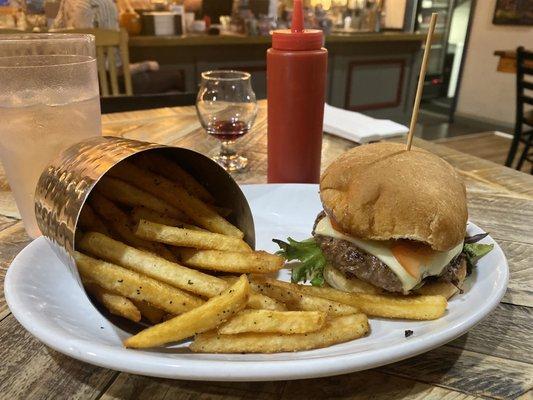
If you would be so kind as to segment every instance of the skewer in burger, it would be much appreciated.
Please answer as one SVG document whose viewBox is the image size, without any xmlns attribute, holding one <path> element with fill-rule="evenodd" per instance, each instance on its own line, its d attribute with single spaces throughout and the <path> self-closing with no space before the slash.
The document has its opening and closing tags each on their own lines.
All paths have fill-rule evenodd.
<svg viewBox="0 0 533 400">
<path fill-rule="evenodd" d="M 468 216 L 465 185 L 456 170 L 444 160 L 425 150 L 413 147 L 407 152 L 403 144 L 383 142 L 356 147 L 342 155 L 327 168 L 320 179 L 320 197 L 324 210 L 316 218 L 311 239 L 300 242 L 291 239 L 287 242 L 275 240 L 281 247 L 280 253 L 290 260 L 297 259 L 301 261 L 293 270 L 292 280 L 296 282 L 310 280 L 313 285 L 327 284 L 343 291 L 406 294 L 416 293 L 442 294 L 449 298 L 460 289 L 464 280 L 479 258 L 491 250 L 492 245 L 474 244 L 485 235 L 465 239 Z"/>
</svg>

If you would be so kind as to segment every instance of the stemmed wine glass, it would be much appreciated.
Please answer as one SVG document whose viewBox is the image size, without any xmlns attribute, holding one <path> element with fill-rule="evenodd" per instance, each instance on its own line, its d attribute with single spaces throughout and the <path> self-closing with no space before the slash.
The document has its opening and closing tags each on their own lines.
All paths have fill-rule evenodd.
<svg viewBox="0 0 533 400">
<path fill-rule="evenodd" d="M 255 120 L 257 113 L 257 101 L 251 85 L 251 75 L 247 72 L 227 70 L 203 72 L 200 89 L 197 97 L 196 108 L 198 117 L 204 129 L 211 135 L 221 141 L 220 150 L 211 158 L 227 171 L 231 172 L 240 171 L 246 167 L 248 160 L 234 149 L 234 144 L 236 140 L 249 132 Z"/>
</svg>

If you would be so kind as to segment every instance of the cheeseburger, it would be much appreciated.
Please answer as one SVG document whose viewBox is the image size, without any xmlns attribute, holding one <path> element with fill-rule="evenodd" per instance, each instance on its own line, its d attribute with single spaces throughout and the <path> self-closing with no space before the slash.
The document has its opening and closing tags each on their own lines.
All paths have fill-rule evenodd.
<svg viewBox="0 0 533 400">
<path fill-rule="evenodd" d="M 314 284 L 326 283 L 340 290 L 386 292 L 409 294 L 414 292 L 431 293 L 419 289 L 429 282 L 451 296 L 461 285 L 467 274 L 467 261 L 477 261 L 464 252 L 467 217 L 466 190 L 462 179 L 450 164 L 428 151 L 414 147 L 406 152 L 404 144 L 390 143 L 376 143 L 357 147 L 343 154 L 326 169 L 320 179 L 320 196 L 324 211 L 319 214 L 314 224 L 312 239 L 300 243 L 290 239 L 288 243 L 277 241 L 287 259 L 298 259 L 305 261 L 293 271 L 293 281 L 310 280 Z M 484 244 L 484 254 L 490 250 Z"/>
</svg>

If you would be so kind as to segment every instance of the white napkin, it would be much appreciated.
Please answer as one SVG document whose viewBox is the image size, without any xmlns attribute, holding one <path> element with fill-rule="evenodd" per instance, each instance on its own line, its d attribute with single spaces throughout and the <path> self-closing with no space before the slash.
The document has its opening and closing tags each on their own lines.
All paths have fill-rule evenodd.
<svg viewBox="0 0 533 400">
<path fill-rule="evenodd" d="M 403 135 L 409 132 L 407 127 L 390 120 L 376 119 L 359 113 L 338 108 L 325 104 L 323 127 L 324 131 L 331 134 L 359 143 L 366 143 L 379 140 L 390 137 Z"/>
</svg>

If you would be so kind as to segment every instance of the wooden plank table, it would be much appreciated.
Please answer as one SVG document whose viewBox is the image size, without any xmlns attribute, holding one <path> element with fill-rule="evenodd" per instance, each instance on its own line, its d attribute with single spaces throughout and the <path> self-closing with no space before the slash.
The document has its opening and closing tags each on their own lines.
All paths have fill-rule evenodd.
<svg viewBox="0 0 533 400">
<path fill-rule="evenodd" d="M 507 157 L 512 140 L 512 135 L 506 133 L 495 131 L 483 132 L 457 136 L 441 138 L 434 140 L 433 143 L 442 144 L 449 148 L 455 149 L 480 158 L 494 162 L 501 165 L 505 165 Z M 533 163 L 526 160 L 523 165 L 521 171 L 526 173 L 530 173 Z M 523 151 L 524 145 L 520 143 L 517 154 L 519 154 Z"/>
<path fill-rule="evenodd" d="M 145 377 L 112 371 L 83 363 L 62 355 L 44 346 L 23 329 L 9 312 L 1 292 L 0 297 L 0 399 L 129 399 L 328 399 L 332 398 L 353 399 L 472 399 L 476 398 L 531 399 L 533 382 L 533 288 L 533 177 L 437 144 L 416 140 L 415 144 L 433 151 L 453 164 L 465 178 L 468 188 L 470 219 L 485 229 L 499 242 L 508 258 L 511 271 L 509 288 L 501 304 L 489 317 L 468 333 L 440 348 L 407 360 L 372 370 L 328 378 L 282 382 L 240 383 L 178 381 Z M 217 148 L 217 142 L 201 130 L 193 107 L 184 107 L 103 116 L 105 134 L 183 146 L 207 153 Z M 18 218 L 5 178 L 0 170 L 0 277 L 2 281 L 11 260 L 29 241 Z M 249 157 L 251 170 L 234 176 L 241 183 L 265 183 L 266 161 L 266 123 L 265 104 L 261 103 L 260 113 L 252 133 L 241 139 L 240 147 Z M 342 152 L 352 147 L 354 143 L 326 135 L 324 142 L 323 165 L 327 165 Z"/>
</svg>

